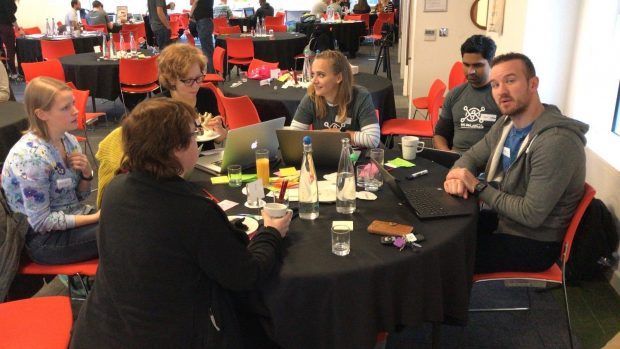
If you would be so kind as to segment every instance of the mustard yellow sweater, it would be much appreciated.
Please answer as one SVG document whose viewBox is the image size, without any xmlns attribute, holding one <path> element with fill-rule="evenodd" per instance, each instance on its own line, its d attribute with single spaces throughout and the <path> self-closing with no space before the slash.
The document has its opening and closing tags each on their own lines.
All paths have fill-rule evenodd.
<svg viewBox="0 0 620 349">
<path fill-rule="evenodd" d="M 116 174 L 120 167 L 122 159 L 124 154 L 122 140 L 122 127 L 117 127 L 100 142 L 96 157 L 99 163 L 98 176 L 97 208 L 101 208 L 101 202 L 104 190 L 107 185 Z"/>
</svg>

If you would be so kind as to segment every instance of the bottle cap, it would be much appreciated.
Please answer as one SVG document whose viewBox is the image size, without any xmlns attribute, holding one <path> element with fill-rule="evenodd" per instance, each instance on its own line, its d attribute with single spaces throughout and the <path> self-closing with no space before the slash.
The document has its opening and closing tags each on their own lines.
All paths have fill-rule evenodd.
<svg viewBox="0 0 620 349">
<path fill-rule="evenodd" d="M 312 140 L 310 136 L 304 136 L 303 140 L 303 144 L 307 145 L 312 144 Z"/>
</svg>

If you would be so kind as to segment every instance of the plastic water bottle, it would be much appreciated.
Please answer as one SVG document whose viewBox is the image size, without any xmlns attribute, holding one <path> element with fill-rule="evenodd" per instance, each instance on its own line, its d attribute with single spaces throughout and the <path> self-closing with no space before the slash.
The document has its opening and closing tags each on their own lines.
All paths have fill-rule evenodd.
<svg viewBox="0 0 620 349">
<path fill-rule="evenodd" d="M 107 42 L 107 35 L 103 34 L 102 37 L 102 47 L 101 45 L 102 51 L 102 57 L 107 58 L 109 58 L 109 52 Z"/>
<path fill-rule="evenodd" d="M 122 33 L 119 33 L 119 46 L 121 46 L 117 49 L 120 57 L 124 56 L 125 51 L 125 47 L 124 36 Z"/>
<path fill-rule="evenodd" d="M 130 52 L 132 56 L 135 56 L 137 53 L 137 47 L 133 32 L 130 32 Z"/>
<path fill-rule="evenodd" d="M 46 18 L 46 36 L 48 36 L 48 37 L 52 35 L 53 35 L 52 29 L 50 25 L 49 18 Z"/>
<path fill-rule="evenodd" d="M 115 40 L 111 39 L 109 41 L 109 52 L 110 58 L 115 58 L 116 56 L 116 50 L 115 46 L 114 41 Z"/>
<path fill-rule="evenodd" d="M 314 164 L 312 154 L 312 141 L 310 136 L 304 136 L 303 143 L 304 150 L 301 167 L 301 171 L 299 185 L 299 215 L 301 219 L 314 220 L 319 216 L 318 183 Z"/>
<path fill-rule="evenodd" d="M 337 192 L 336 209 L 338 213 L 345 214 L 350 214 L 356 211 L 356 186 L 354 168 L 351 159 L 351 146 L 348 138 L 344 138 L 342 141 L 342 148 L 338 168 L 336 185 Z"/>
<path fill-rule="evenodd" d="M 55 18 L 52 18 L 51 27 L 52 31 L 52 35 L 54 36 L 58 35 L 57 28 L 57 26 L 55 22 Z"/>
</svg>

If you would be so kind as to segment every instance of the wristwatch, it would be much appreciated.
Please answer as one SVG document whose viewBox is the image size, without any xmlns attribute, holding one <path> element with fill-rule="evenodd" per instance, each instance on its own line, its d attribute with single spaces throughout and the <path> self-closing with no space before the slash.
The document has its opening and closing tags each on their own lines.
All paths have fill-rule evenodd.
<svg viewBox="0 0 620 349">
<path fill-rule="evenodd" d="M 474 191 L 474 193 L 475 195 L 479 195 L 488 185 L 488 183 L 483 181 L 481 181 L 475 186 Z"/>
<path fill-rule="evenodd" d="M 90 181 L 92 181 L 94 177 L 94 172 L 91 168 L 91 171 L 90 176 L 86 177 L 80 170 L 79 176 L 81 180 Z"/>
</svg>

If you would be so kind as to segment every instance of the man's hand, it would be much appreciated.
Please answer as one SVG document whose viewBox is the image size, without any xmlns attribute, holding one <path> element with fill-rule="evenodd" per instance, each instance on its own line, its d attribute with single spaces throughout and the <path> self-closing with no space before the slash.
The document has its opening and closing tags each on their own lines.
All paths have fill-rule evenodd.
<svg viewBox="0 0 620 349">
<path fill-rule="evenodd" d="M 462 197 L 466 199 L 468 198 L 469 194 L 474 192 L 475 188 L 479 181 L 471 172 L 464 168 L 456 168 L 451 170 L 446 177 L 446 181 L 444 183 L 444 190 L 450 194 Z"/>
</svg>

